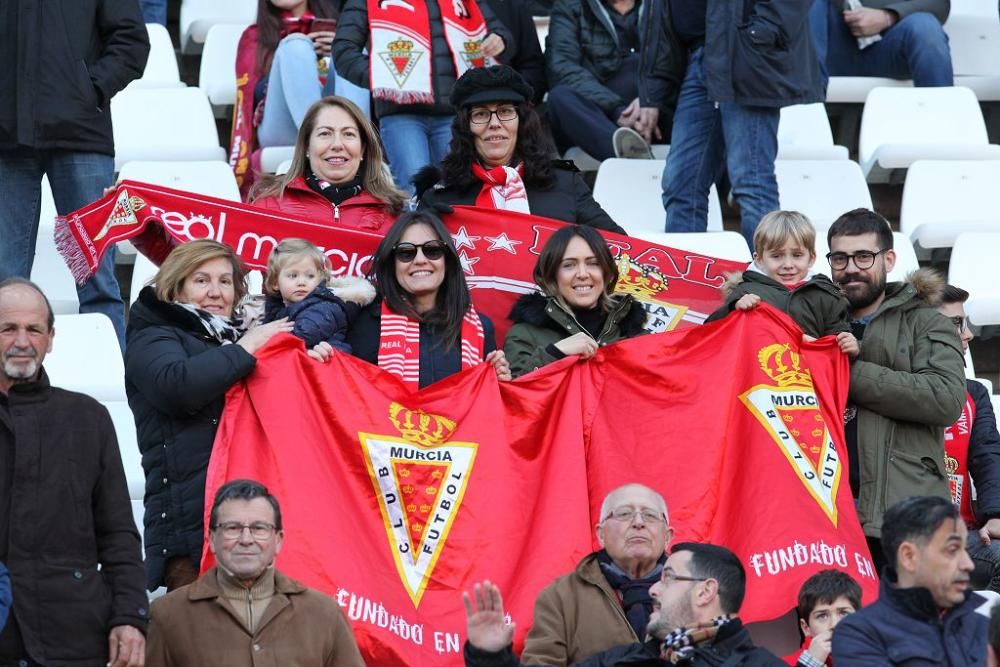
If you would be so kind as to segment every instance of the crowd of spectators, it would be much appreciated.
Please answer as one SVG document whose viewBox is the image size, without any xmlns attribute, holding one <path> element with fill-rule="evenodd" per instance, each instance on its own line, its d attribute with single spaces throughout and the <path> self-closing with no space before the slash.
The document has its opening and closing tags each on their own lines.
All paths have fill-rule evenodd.
<svg viewBox="0 0 1000 667">
<path fill-rule="evenodd" d="M 651 158 L 653 142 L 671 143 L 662 178 L 666 231 L 705 230 L 709 187 L 728 178 L 754 262 L 731 282 L 717 318 L 767 302 L 794 317 L 809 339 L 833 334 L 852 365 L 844 424 L 849 483 L 873 559 L 882 575 L 879 601 L 862 608 L 858 584 L 840 572 L 822 572 L 805 583 L 796 607 L 804 643 L 788 664 L 886 665 L 915 660 L 944 665 L 982 665 L 1000 650 L 1000 619 L 988 633 L 984 599 L 971 591 L 1000 586 L 1000 437 L 988 395 L 964 376 L 963 356 L 971 335 L 962 305 L 968 294 L 923 268 L 900 283 L 886 280 L 895 263 L 892 231 L 884 217 L 864 208 L 845 212 L 827 232 L 831 280 L 814 274 L 816 230 L 802 214 L 779 210 L 774 168 L 780 107 L 821 100 L 829 75 L 911 77 L 916 85 L 952 86 L 944 1 L 866 0 L 866 4 L 650 0 L 561 0 L 529 6 L 519 0 L 394 1 L 258 0 L 258 19 L 241 38 L 237 60 L 242 90 L 233 121 L 234 167 L 252 204 L 382 235 L 365 282 L 335 283 L 320 251 L 304 240 L 286 240 L 274 250 L 263 304 L 247 298 L 246 270 L 232 249 L 213 240 L 192 241 L 173 250 L 125 318 L 110 251 L 93 279 L 80 288 L 81 310 L 103 313 L 113 321 L 125 358 L 125 378 L 146 479 L 143 540 L 135 529 L 111 419 L 96 400 L 51 386 L 42 363 L 56 334 L 51 304 L 29 276 L 37 232 L 41 177 L 47 174 L 60 215 L 97 199 L 114 178 L 109 99 L 140 74 L 150 48 L 141 21 L 166 22 L 163 0 L 94 0 L 57 4 L 14 0 L 0 9 L 0 51 L 11 65 L 0 78 L 0 409 L 0 664 L 221 665 L 234 650 L 250 651 L 260 637 L 311 664 L 363 664 L 349 626 L 335 601 L 284 576 L 272 566 L 284 540 L 279 501 L 257 482 L 239 479 L 204 498 L 206 472 L 227 389 L 254 372 L 256 354 L 279 332 L 300 336 L 316 363 L 347 352 L 421 388 L 484 362 L 505 382 L 567 356 L 592 357 L 600 347 L 642 334 L 646 311 L 629 296 L 614 294 L 619 270 L 600 231 L 625 232 L 597 203 L 572 164 L 552 159 L 557 147 L 580 146 L 594 158 Z M 785 665 L 754 642 L 738 617 L 747 584 L 743 565 L 724 545 L 673 543 L 667 504 L 658 490 L 627 483 L 606 496 L 595 532 L 600 548 L 539 594 L 521 661 L 545 665 Z M 500 349 L 491 320 L 474 309 L 457 251 L 442 220 L 458 204 L 540 215 L 570 223 L 547 240 L 533 273 L 539 291 L 521 298 L 508 317 L 514 325 Z M 482 581 L 467 596 L 467 665 L 517 665 L 499 588 Z M 291 166 L 283 176 L 257 174 L 256 147 L 295 144 Z M 552 15 L 544 57 L 530 17 L 541 10 Z M 73 26 L 72 40 L 43 40 L 44 27 Z M 198 576 L 206 543 L 220 565 Z M 169 593 L 150 608 L 145 593 L 163 586 Z"/>
</svg>

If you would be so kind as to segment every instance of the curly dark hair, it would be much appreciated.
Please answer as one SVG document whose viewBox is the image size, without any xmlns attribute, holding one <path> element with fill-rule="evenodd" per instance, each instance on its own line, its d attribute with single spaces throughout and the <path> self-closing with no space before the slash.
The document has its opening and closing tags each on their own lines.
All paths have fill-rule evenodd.
<svg viewBox="0 0 1000 667">
<path fill-rule="evenodd" d="M 555 147 L 543 129 L 538 113 L 527 103 L 515 104 L 518 112 L 519 123 L 514 156 L 524 164 L 523 180 L 526 186 L 544 190 L 552 187 L 555 181 L 550 160 Z M 474 143 L 475 137 L 470 128 L 471 105 L 457 109 L 452 126 L 452 136 L 449 152 L 442 162 L 445 185 L 449 187 L 466 188 L 478 182 L 471 170 L 471 165 L 479 159 Z"/>
</svg>

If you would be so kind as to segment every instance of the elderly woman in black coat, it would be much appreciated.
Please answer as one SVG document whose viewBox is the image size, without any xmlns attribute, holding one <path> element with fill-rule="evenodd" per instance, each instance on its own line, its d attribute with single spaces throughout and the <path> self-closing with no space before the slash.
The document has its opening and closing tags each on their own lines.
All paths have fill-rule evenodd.
<svg viewBox="0 0 1000 667">
<path fill-rule="evenodd" d="M 439 213 L 450 213 L 453 205 L 475 206 L 515 211 L 598 228 L 622 234 L 626 233 L 598 204 L 572 163 L 550 159 L 553 149 L 543 130 L 538 115 L 530 105 L 532 89 L 518 73 L 507 65 L 468 70 L 456 83 L 450 99 L 457 112 L 453 124 L 450 151 L 443 161 L 443 171 L 431 166 L 423 169 L 414 180 L 421 207 L 432 209 Z"/>
<path fill-rule="evenodd" d="M 144 288 L 130 310 L 125 361 L 126 393 L 135 419 L 146 482 L 144 528 L 145 558 L 149 591 L 164 585 L 170 590 L 190 583 L 197 578 L 203 543 L 204 494 L 207 468 L 227 390 L 254 370 L 256 353 L 274 334 L 291 331 L 293 325 L 284 318 L 243 332 L 232 318 L 234 305 L 246 294 L 245 272 L 238 257 L 228 246 L 209 240 L 198 240 L 176 247 L 161 266 L 151 285 Z"/>
</svg>

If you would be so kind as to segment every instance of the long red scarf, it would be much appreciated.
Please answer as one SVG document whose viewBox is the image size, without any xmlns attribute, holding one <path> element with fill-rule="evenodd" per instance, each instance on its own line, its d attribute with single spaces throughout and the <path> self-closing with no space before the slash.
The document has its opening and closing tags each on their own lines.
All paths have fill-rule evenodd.
<svg viewBox="0 0 1000 667">
<path fill-rule="evenodd" d="M 402 104 L 433 103 L 432 69 L 433 53 L 427 2 L 438 2 L 445 31 L 445 36 L 454 62 L 456 78 L 461 76 L 467 69 L 492 65 L 497 61 L 481 52 L 481 44 L 487 33 L 487 27 L 475 0 L 367 0 L 370 35 L 370 86 L 373 96 Z"/>
<path fill-rule="evenodd" d="M 530 213 L 528 198 L 523 180 L 523 163 L 519 163 L 515 168 L 502 165 L 487 170 L 477 163 L 473 163 L 472 168 L 473 173 L 484 185 L 477 196 L 475 206 L 513 211 L 524 213 Z"/>
<path fill-rule="evenodd" d="M 390 311 L 384 299 L 381 306 L 380 337 L 377 365 L 387 372 L 396 376 L 413 389 L 417 389 L 419 385 L 420 327 L 419 322 Z M 485 337 L 481 321 L 474 308 L 470 307 L 462 321 L 460 350 L 462 370 L 474 367 L 483 361 L 485 342 Z"/>
<path fill-rule="evenodd" d="M 963 410 L 957 422 L 945 429 L 945 463 L 953 503 L 959 507 L 962 518 L 968 526 L 975 526 L 976 522 L 972 507 L 973 487 L 968 467 L 969 449 L 972 428 L 975 418 L 975 403 L 967 392 Z"/>
</svg>

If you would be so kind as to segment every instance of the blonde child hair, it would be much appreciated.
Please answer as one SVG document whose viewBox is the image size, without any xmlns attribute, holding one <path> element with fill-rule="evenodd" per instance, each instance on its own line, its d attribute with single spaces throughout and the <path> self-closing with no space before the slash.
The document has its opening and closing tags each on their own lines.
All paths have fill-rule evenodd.
<svg viewBox="0 0 1000 667">
<path fill-rule="evenodd" d="M 304 258 L 308 258 L 314 261 L 323 281 L 327 281 L 331 278 L 329 261 L 320 248 L 308 241 L 298 238 L 288 238 L 281 241 L 272 251 L 268 259 L 267 274 L 264 288 L 269 295 L 279 295 L 278 279 L 281 270 L 290 263 Z"/>
<path fill-rule="evenodd" d="M 795 211 L 776 210 L 767 214 L 762 218 L 755 231 L 753 239 L 755 254 L 782 248 L 788 241 L 793 241 L 808 250 L 811 257 L 815 260 L 815 252 L 816 230 L 810 220 L 802 213 Z"/>
</svg>

